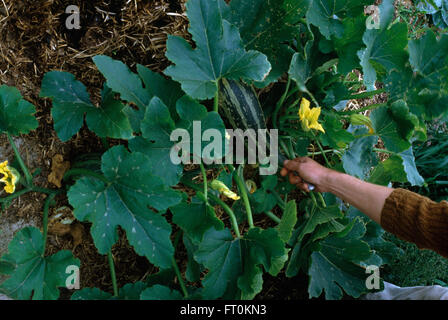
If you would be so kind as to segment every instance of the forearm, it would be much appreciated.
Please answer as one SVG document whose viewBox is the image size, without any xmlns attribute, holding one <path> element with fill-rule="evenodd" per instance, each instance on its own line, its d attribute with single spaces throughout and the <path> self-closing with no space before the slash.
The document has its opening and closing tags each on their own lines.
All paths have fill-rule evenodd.
<svg viewBox="0 0 448 320">
<path fill-rule="evenodd" d="M 371 219 L 380 224 L 381 220 L 381 214 L 386 200 L 394 190 L 394 189 L 365 182 L 349 175 L 334 171 L 331 171 L 328 175 L 326 181 L 326 186 L 328 191 L 357 208 Z"/>
</svg>

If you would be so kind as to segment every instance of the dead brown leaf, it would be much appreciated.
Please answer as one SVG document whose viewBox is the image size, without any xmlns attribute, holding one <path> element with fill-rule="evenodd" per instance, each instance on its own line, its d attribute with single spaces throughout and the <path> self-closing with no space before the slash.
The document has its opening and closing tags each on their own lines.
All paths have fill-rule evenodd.
<svg viewBox="0 0 448 320">
<path fill-rule="evenodd" d="M 70 162 L 68 161 L 63 161 L 63 156 L 59 154 L 56 154 L 52 159 L 52 163 L 51 172 L 48 176 L 48 182 L 49 182 L 55 185 L 59 188 L 61 188 L 61 182 L 63 177 L 65 173 L 70 167 Z"/>
</svg>

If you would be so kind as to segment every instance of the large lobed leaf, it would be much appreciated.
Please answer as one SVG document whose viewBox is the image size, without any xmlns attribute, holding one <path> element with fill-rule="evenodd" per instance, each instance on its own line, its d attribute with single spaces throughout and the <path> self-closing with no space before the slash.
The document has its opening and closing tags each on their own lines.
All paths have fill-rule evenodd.
<svg viewBox="0 0 448 320">
<path fill-rule="evenodd" d="M 254 298 L 256 294 L 260 292 L 262 288 L 262 271 L 261 266 L 272 275 L 276 276 L 283 266 L 287 258 L 287 250 L 285 249 L 284 242 L 280 239 L 277 231 L 273 229 L 268 229 L 252 228 L 240 239 L 234 239 L 229 229 L 217 230 L 210 228 L 204 235 L 198 249 L 195 254 L 195 260 L 204 265 L 209 270 L 202 282 L 203 288 L 202 294 L 205 299 L 216 299 L 221 297 L 229 299 L 241 298 L 248 299 Z"/>
<path fill-rule="evenodd" d="M 360 50 L 358 53 L 364 73 L 364 83 L 369 90 L 374 88 L 375 83 L 377 79 L 382 79 L 393 70 L 401 70 L 405 65 L 408 59 L 408 54 L 405 49 L 408 41 L 407 32 L 407 25 L 403 23 L 399 23 L 393 24 L 389 29 L 388 27 L 392 20 L 394 7 L 393 0 L 384 0 L 379 7 L 380 11 L 380 29 L 370 29 L 366 30 L 363 37 L 363 41 L 367 48 Z"/>
<path fill-rule="evenodd" d="M 40 300 L 57 300 L 60 294 L 58 287 L 66 287 L 66 279 L 70 275 L 66 273 L 67 266 L 80 266 L 80 261 L 74 258 L 71 252 L 66 250 L 62 250 L 51 256 L 44 257 L 43 253 L 44 245 L 44 239 L 40 231 L 34 227 L 26 227 L 18 232 L 8 246 L 9 252 L 7 255 L 3 256 L 0 262 L 5 261 L 14 267 L 9 273 L 10 277 L 0 285 L 0 292 L 4 293 L 11 298 L 21 300 L 27 299 Z"/>
<path fill-rule="evenodd" d="M 120 139 L 128 139 L 132 137 L 132 129 L 129 120 L 125 113 L 126 107 L 119 101 L 114 99 L 114 94 L 106 85 L 103 89 L 101 106 L 96 107 L 91 103 L 90 98 L 85 86 L 80 82 L 75 79 L 74 75 L 66 72 L 52 71 L 45 74 L 42 83 L 42 87 L 40 93 L 40 97 L 48 97 L 52 99 L 53 107 L 51 112 L 54 122 L 54 128 L 59 138 L 63 141 L 67 141 L 75 134 L 79 131 L 83 124 L 85 114 L 86 116 L 86 122 L 90 130 L 94 132 L 100 137 L 108 137 Z"/>
<path fill-rule="evenodd" d="M 311 263 L 308 272 L 310 279 L 309 288 L 308 290 L 310 297 L 319 297 L 324 290 L 326 299 L 333 300 L 342 298 L 342 289 L 348 294 L 356 298 L 367 291 L 365 284 L 366 276 L 365 269 L 358 265 L 364 260 L 369 259 L 372 253 L 368 244 L 361 240 L 366 231 L 365 225 L 358 219 L 348 234 L 342 237 L 337 234 L 330 236 L 319 242 L 320 249 L 311 254 Z"/>
<path fill-rule="evenodd" d="M 198 99 L 204 99 L 213 98 L 218 89 L 217 84 L 218 80 L 222 78 L 263 81 L 271 69 L 271 65 L 263 54 L 253 50 L 246 51 L 242 43 L 238 29 L 222 18 L 222 14 L 228 5 L 222 0 L 189 0 L 186 5 L 190 25 L 189 30 L 196 45 L 195 49 L 184 39 L 174 36 L 168 36 L 166 57 L 175 64 L 166 69 L 165 74 L 180 82 L 184 91 L 192 97 Z"/>
<path fill-rule="evenodd" d="M 88 221 L 92 222 L 91 232 L 96 246 L 101 254 L 106 254 L 117 240 L 116 230 L 119 225 L 125 230 L 129 241 L 138 254 L 146 256 L 150 262 L 161 267 L 167 267 L 171 265 L 171 258 L 174 252 L 170 239 L 171 227 L 161 213 L 169 207 L 175 205 L 181 201 L 181 195 L 170 188 L 159 178 L 152 174 L 153 169 L 146 156 L 138 152 L 132 153 L 127 152 L 123 146 L 117 146 L 110 149 L 102 156 L 102 172 L 109 183 L 90 177 L 84 177 L 78 180 L 75 185 L 71 187 L 68 193 L 69 202 L 75 208 L 74 215 L 81 221 Z M 149 205 L 159 211 L 157 213 L 149 209 Z"/>
</svg>

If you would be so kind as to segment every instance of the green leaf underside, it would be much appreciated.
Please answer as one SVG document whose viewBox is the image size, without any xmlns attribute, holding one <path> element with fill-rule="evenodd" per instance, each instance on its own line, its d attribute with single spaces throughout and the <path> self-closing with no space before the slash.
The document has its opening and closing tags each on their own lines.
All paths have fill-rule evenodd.
<svg viewBox="0 0 448 320">
<path fill-rule="evenodd" d="M 345 172 L 353 176 L 355 176 L 363 180 L 366 180 L 372 167 L 375 167 L 378 163 L 378 159 L 377 155 L 373 151 L 374 146 L 378 143 L 378 137 L 374 136 L 367 136 L 358 138 L 352 142 L 350 144 L 348 148 L 342 157 L 342 161 Z M 356 133 L 358 134 L 365 134 L 368 130 L 363 128 L 363 130 Z"/>
<path fill-rule="evenodd" d="M 401 152 L 409 149 L 411 145 L 409 139 L 413 134 L 415 126 L 415 116 L 409 113 L 409 109 L 400 103 L 399 105 L 393 105 L 389 107 L 383 107 L 373 110 L 370 117 L 375 132 L 380 136 L 388 150 L 395 152 Z"/>
<path fill-rule="evenodd" d="M 190 25 L 189 30 L 197 47 L 193 50 L 191 46 L 185 39 L 173 36 L 168 36 L 166 57 L 176 65 L 168 67 L 164 73 L 181 83 L 183 90 L 194 99 L 206 99 L 213 98 L 217 89 L 217 81 L 222 78 L 262 81 L 272 68 L 265 55 L 253 50 L 245 51 L 237 28 L 222 18 L 220 8 L 227 6 L 223 0 L 190 0 L 186 5 Z"/>
<path fill-rule="evenodd" d="M 0 292 L 4 293 L 11 298 L 21 300 L 31 299 L 36 300 L 57 300 L 59 296 L 59 287 L 66 287 L 66 278 L 70 275 L 66 273 L 67 266 L 75 266 L 79 267 L 80 263 L 78 259 L 75 259 L 70 251 L 62 250 L 51 256 L 43 257 L 42 253 L 44 246 L 44 240 L 40 231 L 34 227 L 26 227 L 19 231 L 14 237 L 9 246 L 9 253 L 2 257 L 2 259 L 14 264 L 15 268 L 11 273 L 9 278 L 0 285 Z"/>
<path fill-rule="evenodd" d="M 296 203 L 293 199 L 287 203 L 280 222 L 277 227 L 278 232 L 281 240 L 286 243 L 290 238 L 292 234 L 293 229 L 297 221 L 297 208 Z"/>
<path fill-rule="evenodd" d="M 117 240 L 116 227 L 120 226 L 125 230 L 129 241 L 138 254 L 145 256 L 155 265 L 165 268 L 171 266 L 171 260 L 174 250 L 170 240 L 171 226 L 161 214 L 161 212 L 155 213 L 147 207 L 150 206 L 160 211 L 164 211 L 169 207 L 175 205 L 181 201 L 181 195 L 170 188 L 157 177 L 151 174 L 152 169 L 147 157 L 140 153 L 129 153 L 121 146 L 117 146 L 110 149 L 102 156 L 102 170 L 106 178 L 111 182 L 107 185 L 103 182 L 90 177 L 84 177 L 78 180 L 68 193 L 69 202 L 75 208 L 74 213 L 78 220 L 92 222 L 91 232 L 96 246 L 101 254 L 106 254 Z"/>
<path fill-rule="evenodd" d="M 375 167 L 368 181 L 375 184 L 383 185 L 387 185 L 391 182 L 407 182 L 407 175 L 404 168 L 403 163 L 403 159 L 398 155 L 393 155 Z"/>
</svg>

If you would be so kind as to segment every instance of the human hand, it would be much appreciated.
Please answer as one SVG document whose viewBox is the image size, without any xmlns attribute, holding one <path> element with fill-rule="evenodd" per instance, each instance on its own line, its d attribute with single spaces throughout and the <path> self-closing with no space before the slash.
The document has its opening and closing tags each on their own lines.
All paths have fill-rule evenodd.
<svg viewBox="0 0 448 320">
<path fill-rule="evenodd" d="M 306 192 L 310 191 L 307 183 L 313 184 L 316 188 L 315 191 L 320 192 L 329 192 L 327 185 L 327 181 L 329 176 L 333 171 L 321 165 L 317 162 L 307 157 L 301 157 L 293 160 L 287 160 L 284 162 L 284 166 L 280 172 L 281 176 L 289 176 L 290 183 L 295 185 L 302 190 Z"/>
</svg>

